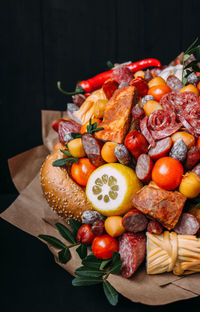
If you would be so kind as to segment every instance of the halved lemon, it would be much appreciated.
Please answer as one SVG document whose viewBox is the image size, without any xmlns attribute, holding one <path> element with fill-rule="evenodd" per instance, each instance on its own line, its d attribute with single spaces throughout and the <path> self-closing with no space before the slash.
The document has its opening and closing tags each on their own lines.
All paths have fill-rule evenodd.
<svg viewBox="0 0 200 312">
<path fill-rule="evenodd" d="M 86 188 L 86 195 L 95 210 L 106 216 L 121 215 L 132 209 L 131 198 L 136 192 L 140 190 L 143 186 L 141 182 L 137 177 L 133 169 L 118 163 L 111 163 L 98 167 L 90 176 Z"/>
</svg>

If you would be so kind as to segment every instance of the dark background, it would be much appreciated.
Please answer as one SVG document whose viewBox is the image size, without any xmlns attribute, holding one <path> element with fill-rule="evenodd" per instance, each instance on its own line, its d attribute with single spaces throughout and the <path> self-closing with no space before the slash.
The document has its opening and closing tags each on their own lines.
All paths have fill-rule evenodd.
<svg viewBox="0 0 200 312">
<path fill-rule="evenodd" d="M 0 0 L 0 15 L 0 120 L 1 147 L 0 160 L 0 191 L 1 211 L 7 208 L 18 195 L 16 190 L 10 179 L 7 163 L 7 159 L 30 148 L 42 144 L 41 135 L 41 109 L 60 110 L 65 110 L 67 102 L 72 101 L 57 91 L 56 80 L 61 80 L 65 89 L 74 90 L 77 80 L 86 79 L 100 72 L 107 70 L 106 65 L 107 60 L 114 62 L 135 61 L 143 58 L 152 57 L 158 58 L 163 64 L 167 64 L 191 43 L 199 34 L 200 21 L 199 17 L 200 7 L 200 0 L 180 1 L 108 0 L 95 1 L 84 0 L 38 0 L 30 1 L 10 0 L 4 1 Z M 152 307 L 130 302 L 120 295 L 118 307 L 114 308 L 109 306 L 99 286 L 74 288 L 71 284 L 72 277 L 55 263 L 53 257 L 44 244 L 0 219 L 1 246 L 0 257 L 0 311 L 7 311 L 75 311 L 137 311 L 168 311 L 172 308 L 190 308 L 191 304 L 193 309 L 199 307 L 200 299 L 197 298 L 160 307 Z"/>
</svg>

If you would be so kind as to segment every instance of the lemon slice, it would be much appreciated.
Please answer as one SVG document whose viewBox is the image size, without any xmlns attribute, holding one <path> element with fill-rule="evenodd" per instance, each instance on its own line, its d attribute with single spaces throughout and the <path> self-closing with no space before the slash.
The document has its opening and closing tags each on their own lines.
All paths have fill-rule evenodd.
<svg viewBox="0 0 200 312">
<path fill-rule="evenodd" d="M 88 199 L 91 203 L 94 209 L 106 216 L 121 215 L 125 213 L 132 208 L 131 197 L 138 191 L 142 188 L 142 183 L 137 177 L 134 171 L 130 168 L 121 164 L 116 163 L 104 164 L 106 165 L 101 166 L 92 173 L 89 178 L 86 188 L 86 195 Z"/>
</svg>

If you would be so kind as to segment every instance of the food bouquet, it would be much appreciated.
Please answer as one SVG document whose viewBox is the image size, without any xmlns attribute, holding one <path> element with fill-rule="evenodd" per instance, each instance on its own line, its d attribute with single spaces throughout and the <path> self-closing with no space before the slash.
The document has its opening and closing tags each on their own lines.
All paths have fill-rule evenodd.
<svg viewBox="0 0 200 312">
<path fill-rule="evenodd" d="M 74 92 L 65 92 L 58 81 L 58 88 L 62 93 L 72 95 L 73 103 L 68 104 L 65 117 L 55 119 L 51 125 L 57 137 L 53 150 L 43 162 L 40 172 L 41 189 L 48 204 L 61 219 L 53 225 L 61 237 L 40 232 L 38 236 L 52 248 L 57 261 L 63 266 L 72 261 L 75 253 L 81 260 L 73 273 L 75 277 L 71 283 L 75 286 L 102 284 L 106 297 L 112 305 L 116 305 L 119 296 L 112 283 L 112 276 L 116 275 L 119 290 L 121 282 L 122 293 L 126 295 L 125 282 L 131 293 L 131 285 L 136 286 L 146 275 L 148 285 L 149 279 L 164 273 L 167 282 L 162 284 L 169 284 L 170 279 L 178 281 L 185 275 L 200 272 L 200 127 L 200 70 L 199 65 L 200 45 L 196 46 L 197 40 L 184 52 L 180 54 L 169 66 L 162 66 L 157 59 L 147 59 L 134 63 L 114 64 L 108 63 L 110 70 L 85 81 L 79 82 Z"/>
</svg>

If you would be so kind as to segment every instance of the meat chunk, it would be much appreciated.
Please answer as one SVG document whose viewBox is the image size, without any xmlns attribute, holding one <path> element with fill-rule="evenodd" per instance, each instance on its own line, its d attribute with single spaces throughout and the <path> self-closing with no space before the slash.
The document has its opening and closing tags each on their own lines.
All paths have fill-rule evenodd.
<svg viewBox="0 0 200 312">
<path fill-rule="evenodd" d="M 173 229 L 177 223 L 182 212 L 183 207 L 186 200 L 186 197 L 177 191 L 169 191 L 159 188 L 152 183 L 146 186 L 145 186 L 133 196 L 132 201 L 133 206 L 135 207 L 143 213 L 159 222 L 166 228 L 169 230 Z"/>
<path fill-rule="evenodd" d="M 110 141 L 118 143 L 123 143 L 126 134 L 129 128 L 131 119 L 131 114 L 132 106 L 136 104 L 138 100 L 138 94 L 134 86 L 127 86 L 116 90 L 111 98 L 108 102 L 104 113 L 104 117 L 102 123 L 98 126 L 104 128 L 104 130 L 99 131 L 95 133 L 96 137 L 104 141 Z"/>
</svg>

